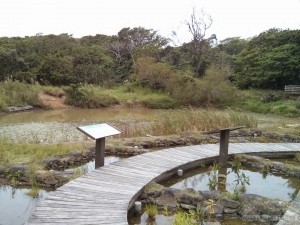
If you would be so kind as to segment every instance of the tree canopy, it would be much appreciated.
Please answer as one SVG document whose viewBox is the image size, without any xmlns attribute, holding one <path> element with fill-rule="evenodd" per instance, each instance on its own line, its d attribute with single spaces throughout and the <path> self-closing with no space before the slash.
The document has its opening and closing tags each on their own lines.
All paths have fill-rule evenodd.
<svg viewBox="0 0 300 225">
<path fill-rule="evenodd" d="M 242 39 L 238 37 L 231 37 L 217 43 L 216 34 L 206 38 L 205 34 L 212 22 L 210 17 L 205 18 L 197 16 L 195 10 L 186 24 L 191 35 L 190 41 L 177 46 L 168 45 L 170 40 L 159 35 L 157 31 L 140 27 L 131 28 L 127 27 L 120 30 L 117 35 L 110 36 L 104 35 L 87 36 L 80 38 L 75 38 L 68 34 L 52 35 L 39 35 L 21 38 L 17 37 L 11 38 L 4 37 L 0 38 L 0 81 L 11 80 L 16 80 L 28 83 L 36 83 L 54 85 L 65 85 L 87 83 L 102 85 L 123 82 L 132 78 L 132 74 L 138 75 L 142 83 L 150 82 L 152 86 L 159 89 L 166 86 L 166 81 L 158 81 L 164 79 L 173 80 L 170 74 L 185 77 L 182 81 L 191 81 L 190 78 L 203 79 L 211 67 L 216 67 L 217 71 L 241 88 L 253 88 L 280 89 L 289 84 L 300 84 L 300 30 L 288 30 L 270 29 L 249 40 Z"/>
</svg>

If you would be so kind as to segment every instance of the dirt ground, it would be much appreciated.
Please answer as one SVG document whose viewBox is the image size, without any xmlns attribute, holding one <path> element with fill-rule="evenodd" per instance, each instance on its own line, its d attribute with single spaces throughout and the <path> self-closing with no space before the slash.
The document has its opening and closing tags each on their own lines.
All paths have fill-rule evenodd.
<svg viewBox="0 0 300 225">
<path fill-rule="evenodd" d="M 42 101 L 43 105 L 50 109 L 62 109 L 69 108 L 72 107 L 65 104 L 64 105 L 64 101 L 65 97 L 57 97 L 49 95 L 42 93 L 40 94 L 40 98 Z"/>
</svg>

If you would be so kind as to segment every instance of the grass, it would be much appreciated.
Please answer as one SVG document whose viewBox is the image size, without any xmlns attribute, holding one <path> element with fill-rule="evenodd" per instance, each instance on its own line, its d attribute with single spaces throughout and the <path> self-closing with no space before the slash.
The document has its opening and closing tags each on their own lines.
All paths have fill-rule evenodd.
<svg viewBox="0 0 300 225">
<path fill-rule="evenodd" d="M 85 108 L 95 108 L 106 107 L 121 104 L 127 107 L 132 107 L 141 106 L 149 108 L 160 109 L 166 109 L 179 107 L 177 101 L 171 98 L 165 94 L 160 92 L 154 92 L 148 88 L 144 88 L 130 84 L 124 84 L 126 85 L 121 85 L 108 89 L 102 87 L 90 85 L 77 86 L 72 88 L 67 88 L 66 91 L 67 94 L 66 103 L 72 105 Z"/>
<path fill-rule="evenodd" d="M 243 90 L 245 91 L 240 91 L 240 95 L 238 99 L 234 101 L 232 101 L 231 105 L 234 109 L 238 108 L 241 110 L 253 112 L 257 113 L 281 115 L 291 117 L 296 117 L 300 116 L 300 109 L 297 108 L 297 100 L 288 98 L 285 97 L 283 92 L 279 91 L 254 90 L 253 90 Z"/>
<path fill-rule="evenodd" d="M 0 166 L 5 167 L 14 164 L 21 164 L 34 165 L 38 168 L 43 168 L 42 159 L 49 158 L 61 154 L 65 154 L 75 150 L 84 150 L 88 147 L 84 144 L 63 144 L 49 145 L 21 143 L 12 143 L 1 139 L 0 144 Z"/>
<path fill-rule="evenodd" d="M 150 134 L 154 136 L 166 135 L 179 134 L 186 131 L 206 131 L 228 127 L 232 127 L 236 126 L 245 125 L 248 127 L 253 128 L 257 127 L 257 120 L 252 116 L 241 113 L 237 113 L 233 111 L 201 110 L 196 110 L 184 109 L 182 110 L 171 110 L 160 113 L 157 120 L 150 122 L 146 127 L 145 124 L 136 124 L 130 127 L 126 124 L 120 124 L 116 125 L 122 130 L 122 137 L 126 137 L 143 136 L 147 134 Z"/>
<path fill-rule="evenodd" d="M 200 223 L 195 220 L 193 215 L 186 212 L 179 211 L 177 212 L 176 213 L 174 217 L 173 224 L 174 225 L 192 225 L 194 224 L 195 225 Z"/>
<path fill-rule="evenodd" d="M 145 207 L 145 211 L 148 216 L 148 220 L 152 221 L 156 219 L 155 218 L 158 212 L 157 206 L 156 205 L 152 205 L 152 204 L 150 205 L 146 205 Z"/>
<path fill-rule="evenodd" d="M 20 82 L 6 81 L 0 83 L 0 110 L 5 110 L 6 107 L 14 105 L 14 106 L 18 106 L 31 105 L 41 107 L 42 105 L 41 101 L 39 98 L 40 86 L 38 85 L 31 85 L 22 83 Z"/>
</svg>

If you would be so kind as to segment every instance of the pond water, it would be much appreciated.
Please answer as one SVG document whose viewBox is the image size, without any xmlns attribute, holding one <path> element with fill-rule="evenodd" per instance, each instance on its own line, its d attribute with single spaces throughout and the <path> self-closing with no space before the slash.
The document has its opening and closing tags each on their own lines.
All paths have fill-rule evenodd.
<svg viewBox="0 0 300 225">
<path fill-rule="evenodd" d="M 0 185 L 0 225 L 21 225 L 25 223 L 27 219 L 28 219 L 39 202 L 45 199 L 49 195 L 50 190 L 39 190 L 39 197 L 35 198 L 29 196 L 25 194 L 31 190 L 28 188 L 16 188 L 6 185 Z M 76 170 L 80 170 L 88 173 L 95 169 L 95 163 L 96 162 L 92 161 L 82 166 L 72 169 L 68 169 L 68 171 Z M 121 159 L 118 157 L 109 157 L 111 156 L 105 158 L 105 165 L 110 164 Z"/>
<path fill-rule="evenodd" d="M 300 188 L 300 179 L 289 177 L 277 176 L 270 174 L 264 174 L 251 168 L 240 169 L 240 173 L 243 173 L 250 178 L 250 185 L 246 185 L 246 193 L 255 194 L 269 198 L 285 200 L 286 201 L 292 201 L 296 196 Z M 162 183 L 165 186 L 182 190 L 188 188 L 192 188 L 197 191 L 204 191 L 209 190 L 209 178 L 211 175 L 211 169 L 207 168 L 199 168 L 185 172 L 182 177 L 175 176 L 175 177 Z M 239 218 L 226 215 L 222 219 L 217 221 L 222 225 L 255 225 L 261 223 L 243 221 Z M 148 216 L 144 211 L 141 215 L 134 215 L 133 209 L 129 214 L 129 224 L 132 225 L 136 224 L 143 225 L 149 224 L 147 220 Z M 172 216 L 165 216 L 163 210 L 161 210 L 155 219 L 156 225 L 169 225 L 173 221 L 174 217 Z M 226 181 L 226 190 L 233 193 L 236 177 L 229 167 L 227 170 L 228 173 Z"/>
<path fill-rule="evenodd" d="M 272 174 L 264 174 L 252 168 L 247 167 L 246 169 L 241 169 L 239 173 L 243 173 L 250 178 L 250 185 L 245 186 L 247 187 L 246 193 L 257 194 L 268 198 L 272 198 L 281 199 L 287 201 L 291 201 L 300 188 L 300 179 L 290 177 L 276 176 Z M 176 177 L 165 182 L 163 185 L 182 190 L 186 188 L 192 188 L 198 191 L 210 190 L 208 185 L 209 181 L 210 173 L 208 168 L 200 168 L 185 173 L 182 177 Z M 227 170 L 228 175 L 226 181 L 226 191 L 233 192 L 235 185 L 236 176 L 229 167 Z"/>
<path fill-rule="evenodd" d="M 48 192 L 44 190 L 39 190 L 39 198 L 33 198 L 25 194 L 31 190 L 27 188 L 14 188 L 10 186 L 5 185 L 0 187 L 0 225 L 20 225 L 24 224 L 27 219 L 35 208 L 38 203 L 47 197 Z"/>
</svg>

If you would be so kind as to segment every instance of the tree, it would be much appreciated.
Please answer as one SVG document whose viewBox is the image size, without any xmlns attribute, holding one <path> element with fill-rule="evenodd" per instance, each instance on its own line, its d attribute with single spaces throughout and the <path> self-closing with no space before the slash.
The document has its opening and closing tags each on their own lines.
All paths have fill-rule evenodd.
<svg viewBox="0 0 300 225">
<path fill-rule="evenodd" d="M 187 26 L 189 34 L 191 35 L 191 40 L 187 43 L 183 43 L 180 48 L 181 48 L 180 52 L 184 53 L 184 55 L 188 55 L 189 64 L 193 71 L 196 77 L 202 77 L 205 73 L 205 72 L 208 67 L 210 62 L 208 61 L 207 54 L 212 45 L 216 40 L 216 36 L 212 35 L 208 38 L 206 37 L 207 31 L 212 25 L 212 18 L 202 10 L 199 14 L 194 7 L 189 20 L 185 21 L 185 25 Z M 177 37 L 176 33 L 173 34 Z"/>
<path fill-rule="evenodd" d="M 57 54 L 48 54 L 43 60 L 38 71 L 38 74 L 37 78 L 40 83 L 50 85 L 48 84 L 57 85 L 68 85 L 72 83 L 78 83 L 77 79 L 74 75 L 73 70 L 73 58 L 70 56 L 61 56 Z"/>
<path fill-rule="evenodd" d="M 168 40 L 159 35 L 157 32 L 151 29 L 146 29 L 142 27 L 131 28 L 127 27 L 120 30 L 117 36 L 113 38 L 108 48 L 114 58 L 114 60 L 116 67 L 114 68 L 117 80 L 122 81 L 128 78 L 128 75 L 133 72 L 133 66 L 135 62 L 137 57 L 152 57 L 159 58 L 159 53 L 162 47 L 164 47 L 168 42 Z"/>
<path fill-rule="evenodd" d="M 255 88 L 278 89 L 283 89 L 284 85 L 293 84 L 300 84 L 300 30 L 287 30 L 271 29 L 265 32 L 264 32 L 250 40 L 247 48 L 238 55 L 235 61 L 235 70 L 236 74 L 235 78 L 236 82 L 240 87 L 245 88 L 253 87 Z"/>
</svg>

